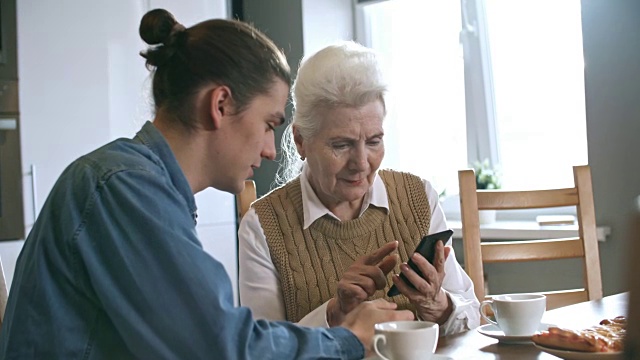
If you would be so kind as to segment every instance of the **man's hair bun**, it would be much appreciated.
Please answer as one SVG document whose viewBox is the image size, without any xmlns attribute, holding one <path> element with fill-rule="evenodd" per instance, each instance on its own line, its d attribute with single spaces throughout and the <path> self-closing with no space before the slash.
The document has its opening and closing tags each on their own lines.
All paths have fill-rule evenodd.
<svg viewBox="0 0 640 360">
<path fill-rule="evenodd" d="M 180 24 L 175 19 L 173 15 L 166 10 L 162 9 L 154 9 L 145 14 L 141 21 L 139 29 L 139 33 L 141 37 L 147 44 L 152 45 L 166 44 L 170 37 L 175 26 Z"/>
</svg>

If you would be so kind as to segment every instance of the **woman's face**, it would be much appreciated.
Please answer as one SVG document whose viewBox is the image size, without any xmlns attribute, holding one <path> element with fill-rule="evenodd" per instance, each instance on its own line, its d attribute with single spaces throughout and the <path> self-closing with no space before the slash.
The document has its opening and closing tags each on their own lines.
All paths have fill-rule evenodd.
<svg viewBox="0 0 640 360">
<path fill-rule="evenodd" d="M 384 108 L 381 100 L 376 100 L 358 108 L 340 107 L 323 111 L 319 116 L 320 125 L 317 133 L 308 139 L 304 139 L 294 130 L 296 143 L 300 154 L 306 158 L 310 172 L 309 181 L 316 194 L 326 207 L 330 208 L 344 202 L 360 201 L 371 187 L 377 170 L 384 156 L 383 129 Z"/>
</svg>

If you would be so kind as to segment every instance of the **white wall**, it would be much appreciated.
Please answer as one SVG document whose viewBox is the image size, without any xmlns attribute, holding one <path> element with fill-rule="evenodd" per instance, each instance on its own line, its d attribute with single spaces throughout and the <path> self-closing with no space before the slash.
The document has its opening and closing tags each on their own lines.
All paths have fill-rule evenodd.
<svg viewBox="0 0 640 360">
<path fill-rule="evenodd" d="M 605 295 L 627 290 L 628 280 L 638 276 L 628 272 L 630 262 L 639 261 L 630 257 L 630 250 L 634 241 L 639 241 L 634 231 L 637 227 L 636 198 L 640 193 L 640 164 L 636 154 L 640 153 L 640 70 L 640 2 L 633 0 L 604 1 L 600 0 L 582 0 L 583 34 L 584 47 L 588 154 L 592 172 L 596 218 L 597 223 L 611 225 L 612 232 L 607 242 L 601 244 L 600 251 L 603 285 Z"/>
<path fill-rule="evenodd" d="M 354 39 L 353 27 L 353 5 L 351 1 L 341 0 L 302 0 L 303 31 L 304 51 L 305 56 L 310 55 L 332 43 L 341 40 L 349 40 Z"/>
<path fill-rule="evenodd" d="M 179 2 L 166 0 L 96 0 L 92 1 L 76 0 L 52 1 L 36 0 L 20 0 L 17 5 L 18 67 L 20 83 L 21 137 L 26 233 L 30 231 L 34 218 L 34 213 L 39 211 L 57 178 L 67 165 L 78 157 L 118 137 L 131 137 L 151 115 L 148 87 L 150 80 L 142 58 L 138 53 L 146 47 L 138 35 L 139 20 L 147 10 L 160 7 L 169 9 L 186 27 L 212 17 L 227 17 L 226 0 L 183 0 Z M 199 210 L 198 232 L 205 249 L 224 264 L 235 285 L 237 274 L 236 230 L 234 196 L 213 190 L 208 190 L 195 197 Z M 24 241 L 0 242 L 0 254 L 9 286 L 12 280 L 16 259 Z M 36 210 L 32 206 L 33 194 L 29 170 L 32 164 L 36 169 Z"/>
</svg>

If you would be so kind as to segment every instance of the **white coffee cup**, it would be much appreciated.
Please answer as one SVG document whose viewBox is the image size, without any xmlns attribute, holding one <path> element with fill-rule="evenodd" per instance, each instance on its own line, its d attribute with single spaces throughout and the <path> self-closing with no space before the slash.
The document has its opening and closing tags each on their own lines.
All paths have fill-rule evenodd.
<svg viewBox="0 0 640 360">
<path fill-rule="evenodd" d="M 374 350 L 382 359 L 405 360 L 430 360 L 436 350 L 439 334 L 439 327 L 437 323 L 425 321 L 393 321 L 391 322 L 380 323 L 375 325 L 375 335 L 373 339 Z"/>
<path fill-rule="evenodd" d="M 508 336 L 527 336 L 534 335 L 539 329 L 541 320 L 546 308 L 546 296 L 539 294 L 509 294 L 492 296 L 492 299 L 483 301 L 480 307 L 480 312 L 483 318 L 489 322 L 496 325 Z M 494 321 L 488 317 L 485 310 L 489 306 L 493 311 L 496 321 Z"/>
</svg>

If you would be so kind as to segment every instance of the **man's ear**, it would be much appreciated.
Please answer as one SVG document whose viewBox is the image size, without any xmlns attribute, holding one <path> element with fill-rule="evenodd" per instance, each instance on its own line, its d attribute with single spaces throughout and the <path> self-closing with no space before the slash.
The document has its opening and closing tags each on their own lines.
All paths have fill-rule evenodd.
<svg viewBox="0 0 640 360">
<path fill-rule="evenodd" d="M 302 136 L 299 131 L 298 127 L 295 125 L 293 125 L 292 128 L 293 135 L 297 150 L 301 158 L 306 158 L 305 150 L 304 149 L 303 144 L 304 140 Z"/>
<path fill-rule="evenodd" d="M 226 86 L 217 86 L 211 91 L 210 96 L 210 108 L 209 110 L 212 124 L 214 129 L 219 129 L 223 122 L 223 117 L 232 115 L 233 107 L 233 101 L 230 89 Z"/>
</svg>

